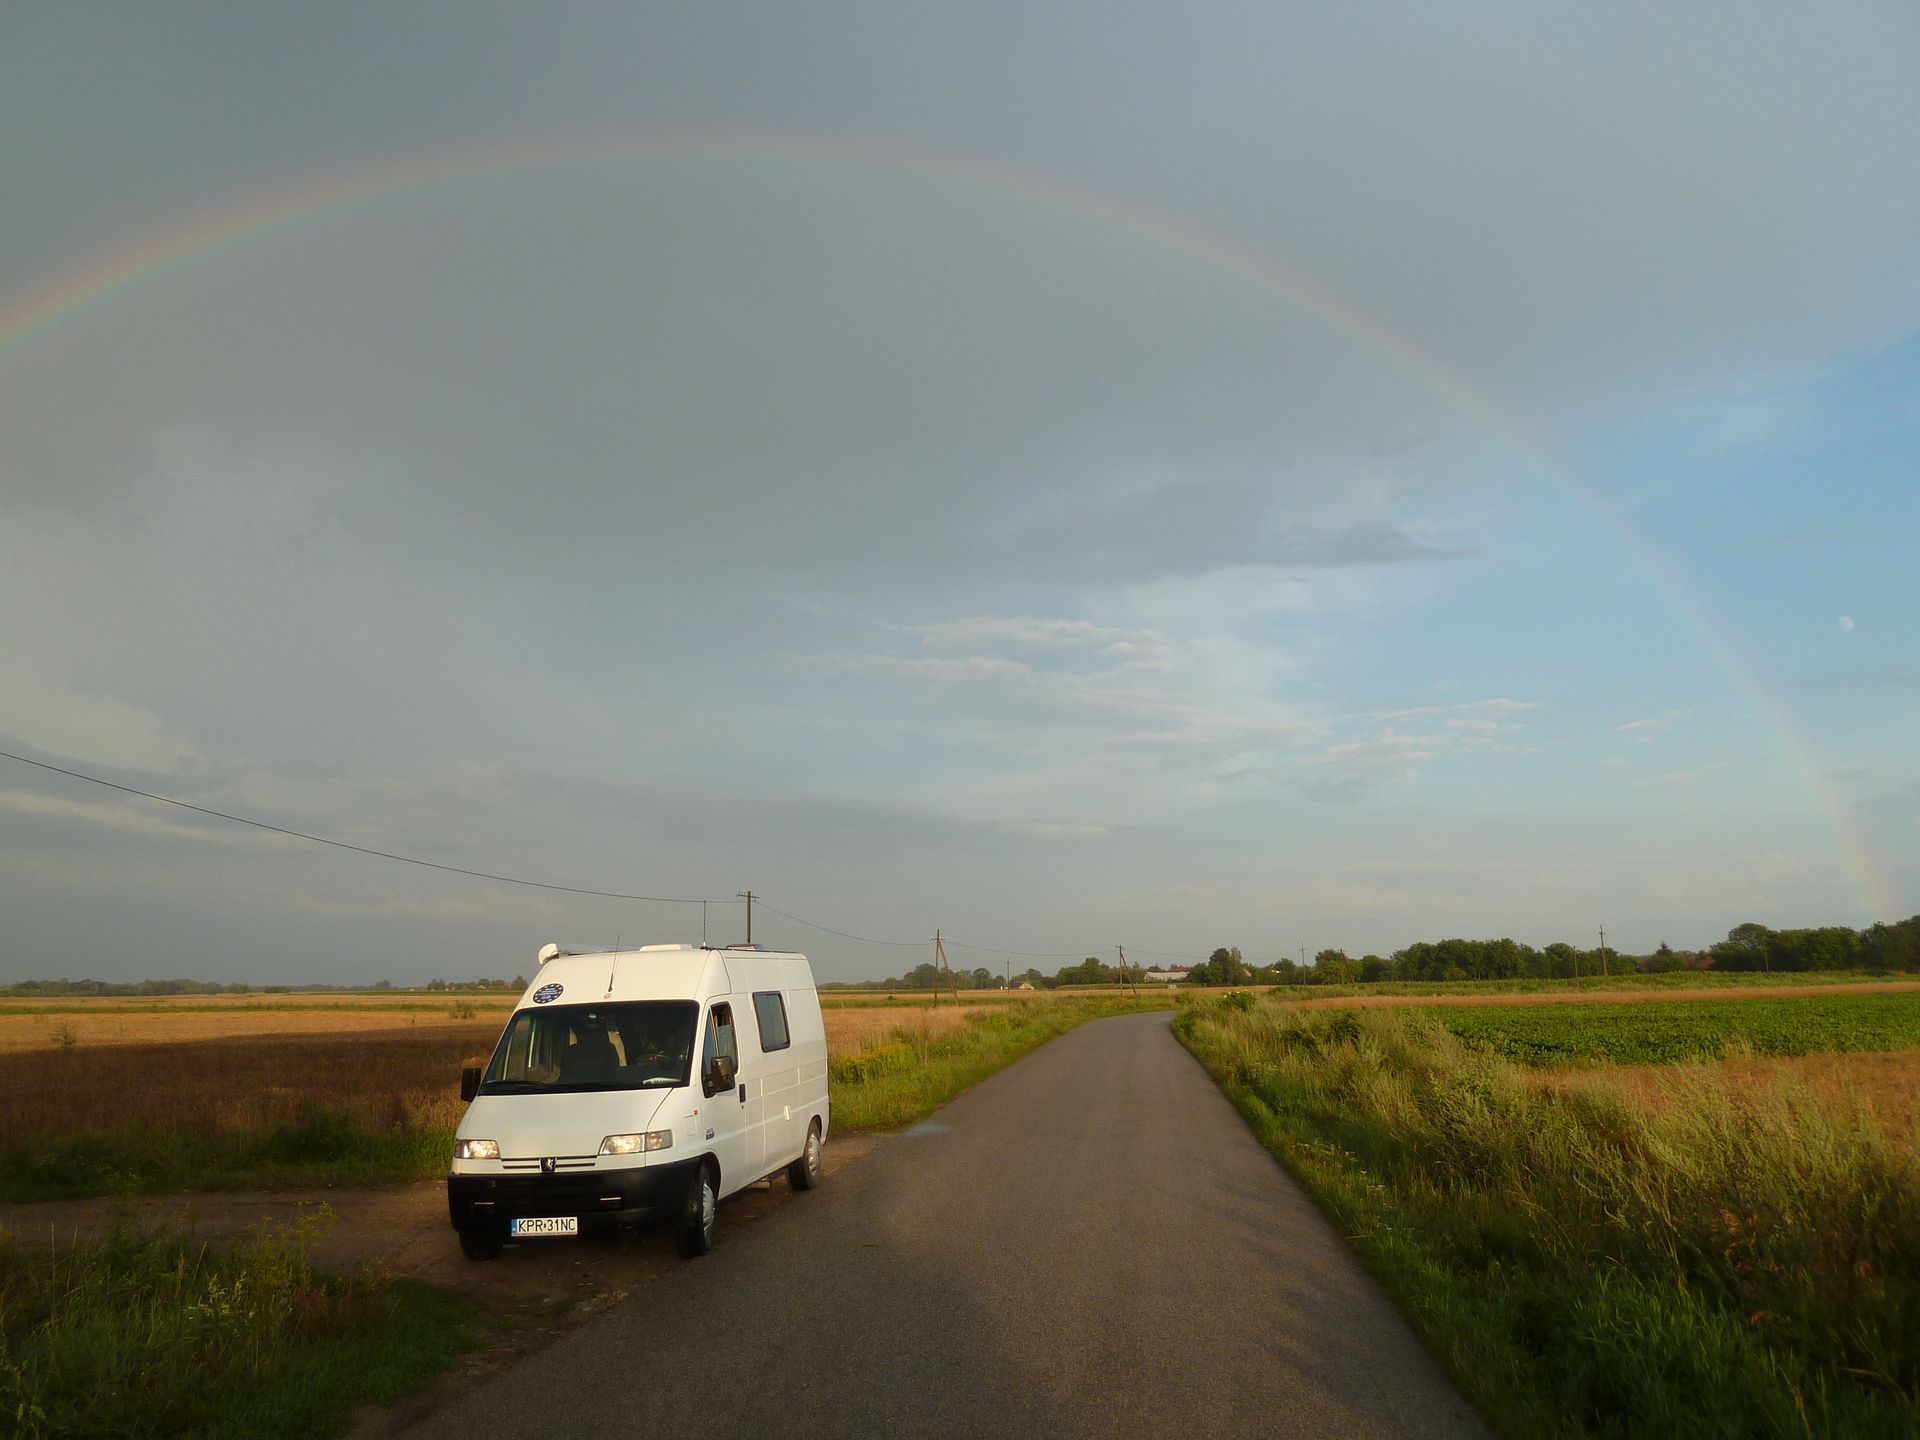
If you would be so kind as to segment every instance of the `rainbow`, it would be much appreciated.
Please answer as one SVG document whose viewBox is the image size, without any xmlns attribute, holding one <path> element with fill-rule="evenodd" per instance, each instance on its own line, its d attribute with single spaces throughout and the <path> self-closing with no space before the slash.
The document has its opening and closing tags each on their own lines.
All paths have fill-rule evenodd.
<svg viewBox="0 0 1920 1440">
<path fill-rule="evenodd" d="M 1549 483 L 1619 549 L 1683 617 L 1705 651 L 1768 732 L 1830 831 L 1851 880 L 1871 916 L 1892 920 L 1899 908 L 1882 866 L 1848 807 L 1825 779 L 1819 756 L 1709 612 L 1662 557 L 1625 525 L 1571 466 L 1467 379 L 1442 364 L 1412 340 L 1273 261 L 1198 228 L 1073 186 L 964 158 L 848 141 L 725 133 L 675 135 L 603 135 L 420 156 L 291 187 L 200 216 L 44 286 L 0 310 L 0 354 L 110 301 L 123 290 L 330 211 L 424 188 L 527 170 L 668 159 L 779 160 L 967 186 L 1081 218 L 1220 270 L 1386 359 L 1493 435 Z"/>
</svg>

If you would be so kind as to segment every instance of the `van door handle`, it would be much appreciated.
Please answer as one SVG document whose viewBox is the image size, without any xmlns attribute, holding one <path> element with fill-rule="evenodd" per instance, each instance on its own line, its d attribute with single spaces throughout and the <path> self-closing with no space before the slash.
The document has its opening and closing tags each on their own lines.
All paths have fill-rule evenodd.
<svg viewBox="0 0 1920 1440">
<path fill-rule="evenodd" d="M 743 1082 L 738 1086 L 739 1094 L 739 1100 L 744 1104 L 748 1097 L 747 1085 Z"/>
</svg>

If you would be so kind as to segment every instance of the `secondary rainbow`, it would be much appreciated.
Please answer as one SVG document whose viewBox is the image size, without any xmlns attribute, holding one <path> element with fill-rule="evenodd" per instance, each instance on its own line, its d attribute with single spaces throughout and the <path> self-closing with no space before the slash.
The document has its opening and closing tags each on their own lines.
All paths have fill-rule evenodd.
<svg viewBox="0 0 1920 1440">
<path fill-rule="evenodd" d="M 1881 866 L 1849 809 L 1826 780 L 1817 754 L 1702 602 L 1684 585 L 1667 561 L 1628 528 L 1568 463 L 1466 378 L 1449 369 L 1412 340 L 1278 264 L 1208 232 L 1084 189 L 973 160 L 858 142 L 727 133 L 675 135 L 603 135 L 420 156 L 293 187 L 201 216 L 50 284 L 0 311 L 0 353 L 106 302 L 126 288 L 327 212 L 399 193 L 515 171 L 654 159 L 781 160 L 969 186 L 1073 214 L 1225 271 L 1390 361 L 1502 441 L 1594 524 L 1679 611 L 1705 651 L 1764 726 L 1830 830 L 1851 879 L 1872 917 L 1892 920 L 1899 908 Z"/>
</svg>

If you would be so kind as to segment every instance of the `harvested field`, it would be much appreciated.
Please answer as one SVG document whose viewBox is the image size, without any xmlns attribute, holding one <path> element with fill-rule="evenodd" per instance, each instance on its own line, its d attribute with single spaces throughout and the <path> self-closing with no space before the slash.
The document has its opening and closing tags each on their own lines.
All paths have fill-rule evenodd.
<svg viewBox="0 0 1920 1440">
<path fill-rule="evenodd" d="M 484 1019 L 497 1034 L 512 1006 L 492 999 L 484 1002 L 441 1002 L 429 1005 L 203 1007 L 198 1005 L 176 1007 L 74 1007 L 49 1014 L 0 1009 L 0 1054 L 63 1048 L 209 1042 L 242 1036 L 345 1035 L 379 1032 L 429 1031 L 454 1027 L 468 1027 Z"/>
<path fill-rule="evenodd" d="M 272 1037 L 272 1048 L 295 1037 L 330 1037 L 340 1046 L 355 1047 L 358 1036 L 485 1032 L 487 1051 L 511 1012 L 513 1000 L 448 1001 L 305 1005 L 297 1002 L 207 1005 L 201 996 L 175 1004 L 150 999 L 121 1005 L 111 1000 L 70 1002 L 49 1013 L 0 1005 L 0 1057 L 25 1052 L 97 1050 L 103 1047 L 210 1044 L 247 1037 Z M 826 1006 L 823 1015 L 831 1059 L 842 1059 L 900 1038 L 923 1040 L 965 1028 L 974 1016 L 1002 1009 L 1003 1005 L 932 1006 L 921 1004 Z"/>
<path fill-rule="evenodd" d="M 445 1023 L 413 1033 L 375 1030 L 353 1035 L 292 1035 L 91 1046 L 0 1054 L 0 1151 L 47 1138 L 91 1131 L 135 1129 L 159 1133 L 259 1130 L 300 1122 L 311 1107 L 322 1105 L 372 1129 L 411 1124 L 452 1127 L 459 1115 L 458 1080 L 462 1064 L 482 1063 L 500 1032 L 496 1021 Z"/>
</svg>

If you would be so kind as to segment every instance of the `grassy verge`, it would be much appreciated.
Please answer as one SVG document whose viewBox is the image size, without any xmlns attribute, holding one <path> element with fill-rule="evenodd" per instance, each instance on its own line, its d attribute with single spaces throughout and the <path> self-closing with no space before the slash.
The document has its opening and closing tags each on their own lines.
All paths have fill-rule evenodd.
<svg viewBox="0 0 1920 1440">
<path fill-rule="evenodd" d="M 1511 1061 L 1464 1043 L 1431 1016 L 1406 1010 L 1304 1011 L 1244 995 L 1187 1006 L 1175 1030 L 1222 1084 L 1266 1146 L 1300 1179 L 1403 1308 L 1471 1400 L 1507 1435 L 1912 1436 L 1920 1421 L 1920 1164 L 1888 1142 L 1864 1108 L 1827 1106 L 1806 1090 L 1782 1085 L 1769 1105 L 1739 1104 L 1709 1072 L 1689 1081 L 1685 1102 L 1652 1114 L 1605 1092 L 1537 1087 Z"/>
<path fill-rule="evenodd" d="M 1137 1011 L 1174 1008 L 1170 998 L 1142 996 L 1138 1001 L 1122 996 L 1059 998 L 970 1015 L 966 1026 L 936 1033 L 901 1026 L 882 1044 L 859 1055 L 835 1061 L 829 1069 L 834 1123 L 839 1128 L 885 1130 L 913 1123 L 970 1086 L 1087 1020 Z"/>
<path fill-rule="evenodd" d="M 446 1365 L 473 1342 L 466 1305 L 426 1286 L 371 1277 L 348 1281 L 315 1273 L 306 1248 L 326 1217 L 309 1215 L 293 1226 L 263 1229 L 248 1247 L 223 1254 L 169 1232 L 121 1225 L 105 1238 L 33 1256 L 0 1242 L 0 1429 L 31 1439 L 86 1436 L 321 1437 L 343 1431 L 356 1404 L 392 1402 Z"/>
</svg>

